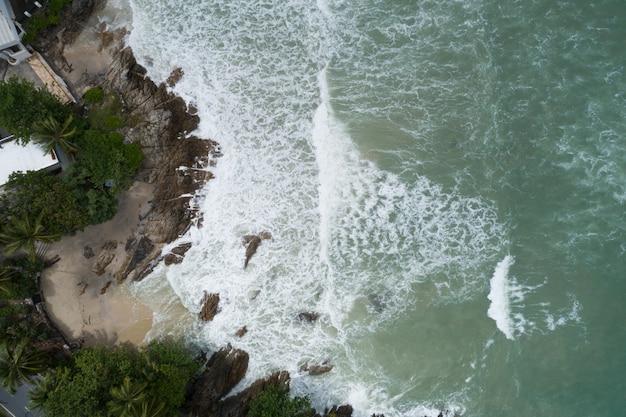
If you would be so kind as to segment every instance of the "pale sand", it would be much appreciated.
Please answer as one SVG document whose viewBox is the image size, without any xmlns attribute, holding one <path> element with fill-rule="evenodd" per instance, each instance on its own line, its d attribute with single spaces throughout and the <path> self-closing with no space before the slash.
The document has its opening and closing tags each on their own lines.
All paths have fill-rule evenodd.
<svg viewBox="0 0 626 417">
<path fill-rule="evenodd" d="M 51 245 L 47 253 L 48 259 L 58 255 L 61 259 L 42 273 L 41 288 L 49 317 L 70 341 L 77 341 L 89 346 L 99 343 L 112 344 L 128 342 L 135 344 L 141 344 L 152 325 L 153 311 L 136 300 L 130 293 L 129 287 L 132 283 L 124 283 L 118 286 L 114 275 L 125 259 L 125 246 L 127 239 L 135 230 L 139 224 L 141 217 L 149 211 L 153 186 L 142 182 L 136 182 L 129 190 L 121 195 L 118 214 L 111 220 L 102 224 L 88 227 L 74 236 L 66 237 Z M 99 276 L 91 270 L 101 255 L 114 256 L 111 262 L 106 266 L 104 274 Z M 89 259 L 83 255 L 85 246 L 91 247 L 95 255 Z M 117 242 L 116 249 L 102 249 L 106 242 Z M 100 291 L 110 282 L 109 286 L 103 295 Z"/>
</svg>

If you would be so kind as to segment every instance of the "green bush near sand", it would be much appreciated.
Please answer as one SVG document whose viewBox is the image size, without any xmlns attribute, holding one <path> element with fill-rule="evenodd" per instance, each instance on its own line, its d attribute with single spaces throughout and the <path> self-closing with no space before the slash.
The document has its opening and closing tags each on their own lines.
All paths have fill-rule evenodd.
<svg viewBox="0 0 626 417">
<path fill-rule="evenodd" d="M 0 199 L 1 214 L 0 219 L 0 229 L 15 216 L 41 217 L 44 229 L 51 234 L 70 235 L 90 224 L 97 224 L 109 220 L 115 215 L 117 206 L 117 195 L 129 187 L 132 177 L 141 164 L 143 155 L 138 145 L 124 143 L 124 137 L 117 131 L 125 125 L 123 104 L 118 97 L 99 88 L 89 89 L 90 108 L 85 112 L 77 108 L 82 114 L 72 114 L 72 108 L 62 104 L 44 89 L 38 89 L 31 83 L 14 78 L 0 82 L 0 127 L 15 135 L 23 143 L 29 142 L 33 133 L 36 142 L 42 149 L 67 148 L 72 162 L 62 178 L 43 172 L 14 173 L 4 188 L 4 192 Z"/>
<path fill-rule="evenodd" d="M 31 407 L 41 409 L 45 415 L 60 417 L 90 416 L 95 417 L 104 417 L 110 415 L 142 415 L 143 410 L 152 410 L 150 415 L 169 416 L 177 415 L 177 409 L 184 403 L 186 386 L 199 374 L 200 365 L 192 359 L 192 352 L 182 345 L 169 340 L 152 342 L 147 346 L 140 349 L 129 346 L 112 347 L 98 346 L 82 349 L 74 354 L 72 361 L 46 373 L 30 394 Z"/>
</svg>

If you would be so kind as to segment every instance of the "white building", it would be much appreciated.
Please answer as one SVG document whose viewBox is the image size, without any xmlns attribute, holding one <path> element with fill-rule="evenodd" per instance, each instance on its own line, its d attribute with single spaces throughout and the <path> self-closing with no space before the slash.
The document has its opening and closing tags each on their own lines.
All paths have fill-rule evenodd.
<svg viewBox="0 0 626 417">
<path fill-rule="evenodd" d="M 0 193 L 12 173 L 18 171 L 22 172 L 43 170 L 44 169 L 53 172 L 62 171 L 62 164 L 58 154 L 54 151 L 50 153 L 44 153 L 40 147 L 31 141 L 25 146 L 20 145 L 15 141 L 13 135 L 0 140 Z"/>
<path fill-rule="evenodd" d="M 16 65 L 25 59 L 31 56 L 30 52 L 21 42 L 22 37 L 25 33 L 22 25 L 36 10 L 41 9 L 48 0 L 0 0 L 0 58 L 7 60 L 11 65 Z"/>
</svg>

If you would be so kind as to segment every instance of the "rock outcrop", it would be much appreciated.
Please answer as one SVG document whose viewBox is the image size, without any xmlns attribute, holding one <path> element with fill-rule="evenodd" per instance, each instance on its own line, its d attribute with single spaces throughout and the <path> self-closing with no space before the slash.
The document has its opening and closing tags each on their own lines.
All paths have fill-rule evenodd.
<svg viewBox="0 0 626 417">
<path fill-rule="evenodd" d="M 219 401 L 235 387 L 244 377 L 248 367 L 249 358 L 247 353 L 241 350 L 234 349 L 230 345 L 213 354 L 209 360 L 205 371 L 202 376 L 198 379 L 193 389 L 193 394 L 189 404 L 190 411 L 195 415 L 200 416 L 212 415 L 219 407 Z"/>
<path fill-rule="evenodd" d="M 99 87 L 115 93 L 120 97 L 128 120 L 132 120 L 132 124 L 121 131 L 126 141 L 139 144 L 144 154 L 143 164 L 136 178 L 155 185 L 151 208 L 129 241 L 125 260 L 115 275 L 118 283 L 127 279 L 140 280 L 153 270 L 156 265 L 165 258 L 161 252 L 164 245 L 178 238 L 194 223 L 200 223 L 197 210 L 193 203 L 194 194 L 212 175 L 207 169 L 215 163 L 215 157 L 221 155 L 221 149 L 216 142 L 201 139 L 188 133 L 197 128 L 199 120 L 195 110 L 191 110 L 182 99 L 168 92 L 166 84 L 157 85 L 146 76 L 147 70 L 138 64 L 130 48 L 124 47 L 125 29 L 108 30 L 106 24 L 101 24 L 97 35 L 100 40 L 100 51 L 110 57 L 110 64 L 106 70 L 96 74 L 88 74 L 68 86 L 75 96 L 79 98 L 90 88 Z M 92 12 L 103 4 L 103 0 L 74 0 L 61 16 L 58 24 L 51 28 L 49 33 L 33 45 L 46 59 L 53 69 L 64 78 L 69 78 L 72 70 L 64 56 L 64 51 L 79 35 Z M 185 75 L 180 69 L 174 71 L 168 82 L 172 85 Z M 168 262 L 175 263 L 182 259 L 183 254 L 168 257 Z"/>
<path fill-rule="evenodd" d="M 256 235 L 245 235 L 242 239 L 242 243 L 246 249 L 245 255 L 244 268 L 247 268 L 250 259 L 256 252 L 258 247 L 261 243 L 262 240 L 267 240 L 272 239 L 271 232 L 264 231 Z"/>
<path fill-rule="evenodd" d="M 202 303 L 203 305 L 201 310 L 199 314 L 199 319 L 206 322 L 212 320 L 218 312 L 218 308 L 220 299 L 219 294 L 213 293 L 210 294 L 205 292 Z"/>
</svg>

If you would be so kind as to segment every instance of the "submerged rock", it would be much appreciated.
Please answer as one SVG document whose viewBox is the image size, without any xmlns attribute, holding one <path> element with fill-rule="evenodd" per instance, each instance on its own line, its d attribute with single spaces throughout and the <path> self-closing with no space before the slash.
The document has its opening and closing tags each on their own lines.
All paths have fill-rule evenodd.
<svg viewBox="0 0 626 417">
<path fill-rule="evenodd" d="M 306 322 L 311 323 L 315 322 L 319 318 L 319 314 L 315 312 L 300 312 L 297 316 L 298 320 L 302 322 Z"/>
<path fill-rule="evenodd" d="M 312 376 L 316 376 L 324 374 L 329 372 L 333 369 L 334 365 L 328 364 L 326 360 L 320 364 L 311 366 L 309 366 L 307 362 L 300 366 L 299 370 L 302 372 L 306 372 Z"/>
</svg>

